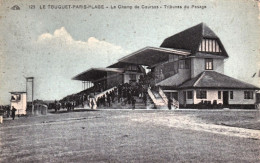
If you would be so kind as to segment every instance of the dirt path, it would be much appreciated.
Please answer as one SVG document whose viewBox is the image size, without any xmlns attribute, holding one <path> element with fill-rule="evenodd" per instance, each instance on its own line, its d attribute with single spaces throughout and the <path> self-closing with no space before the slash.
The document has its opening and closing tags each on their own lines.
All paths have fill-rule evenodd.
<svg viewBox="0 0 260 163">
<path fill-rule="evenodd" d="M 191 130 L 208 132 L 218 134 L 232 136 L 238 137 L 245 138 L 257 139 L 260 140 L 260 131 L 258 130 L 249 129 L 234 127 L 225 126 L 221 125 L 211 124 L 196 118 L 196 117 L 188 115 L 177 115 L 173 114 L 165 116 L 166 115 L 163 116 L 157 113 L 152 113 L 148 115 L 150 116 L 143 116 L 143 118 L 131 118 L 131 120 L 149 124 L 161 125 L 165 126 Z"/>
</svg>

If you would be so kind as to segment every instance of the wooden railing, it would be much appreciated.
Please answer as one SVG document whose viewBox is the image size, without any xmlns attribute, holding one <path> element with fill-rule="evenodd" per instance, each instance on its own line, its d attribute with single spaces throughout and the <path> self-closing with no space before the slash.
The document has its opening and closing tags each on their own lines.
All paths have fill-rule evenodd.
<svg viewBox="0 0 260 163">
<path fill-rule="evenodd" d="M 179 109 L 179 102 L 173 98 L 172 101 L 173 99 L 173 106 L 177 109 Z"/>
<path fill-rule="evenodd" d="M 167 97 L 161 88 L 159 86 L 159 93 L 165 102 L 167 105 L 168 103 L 168 98 Z M 174 98 L 172 98 L 173 102 L 172 104 L 175 108 L 179 109 L 179 102 Z"/>
<path fill-rule="evenodd" d="M 155 97 L 150 88 L 148 88 L 148 94 L 152 100 L 155 105 L 157 101 Z"/>
<path fill-rule="evenodd" d="M 159 94 L 161 93 L 157 94 L 161 97 L 156 97 L 152 91 L 152 90 L 148 88 L 148 94 L 152 100 L 156 107 L 157 106 L 167 106 L 167 102 L 165 102 L 161 95 Z"/>
<path fill-rule="evenodd" d="M 159 93 L 166 105 L 168 104 L 168 98 L 167 97 L 160 87 L 159 88 Z"/>
<path fill-rule="evenodd" d="M 114 90 L 115 89 L 117 88 L 115 87 L 113 87 L 100 93 L 96 95 L 95 94 L 95 98 L 96 102 L 98 98 L 103 96 L 107 94 L 106 93 Z"/>
</svg>

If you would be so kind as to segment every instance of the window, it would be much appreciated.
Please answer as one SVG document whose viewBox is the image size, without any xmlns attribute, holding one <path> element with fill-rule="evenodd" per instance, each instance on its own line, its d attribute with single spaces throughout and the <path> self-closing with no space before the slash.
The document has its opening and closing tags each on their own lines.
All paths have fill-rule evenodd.
<svg viewBox="0 0 260 163">
<path fill-rule="evenodd" d="M 174 55 L 174 61 L 178 61 L 178 57 L 179 59 L 178 55 Z"/>
<path fill-rule="evenodd" d="M 21 95 L 19 94 L 15 94 L 17 95 L 12 95 L 11 97 L 11 101 L 20 101 L 21 99 Z"/>
<path fill-rule="evenodd" d="M 179 60 L 179 69 L 190 69 L 190 59 L 184 59 L 186 60 L 181 59 L 183 60 Z"/>
<path fill-rule="evenodd" d="M 169 55 L 169 62 L 173 62 L 174 60 L 174 55 L 170 54 Z"/>
<path fill-rule="evenodd" d="M 191 91 L 187 91 L 187 99 L 193 99 L 193 92 Z"/>
<path fill-rule="evenodd" d="M 205 51 L 209 51 L 208 46 L 209 48 L 209 43 L 208 45 L 209 41 L 207 38 L 205 41 Z"/>
<path fill-rule="evenodd" d="M 205 70 L 213 70 L 213 59 L 208 58 L 206 59 L 205 60 Z"/>
<path fill-rule="evenodd" d="M 133 65 L 130 65 L 127 70 L 133 71 L 137 71 L 138 69 L 137 70 L 137 66 Z"/>
<path fill-rule="evenodd" d="M 212 40 L 209 40 L 209 50 L 207 51 L 212 52 Z"/>
<path fill-rule="evenodd" d="M 185 56 L 180 55 L 178 56 L 179 60 L 182 59 L 186 58 L 185 57 Z"/>
<path fill-rule="evenodd" d="M 134 74 L 129 74 L 130 81 L 136 81 L 136 75 Z"/>
<path fill-rule="evenodd" d="M 244 99 L 253 99 L 253 91 L 244 91 Z"/>
<path fill-rule="evenodd" d="M 230 91 L 230 99 L 233 99 L 233 91 Z"/>
<path fill-rule="evenodd" d="M 179 60 L 179 69 L 184 69 L 185 67 L 184 68 L 185 64 L 185 60 Z"/>
<path fill-rule="evenodd" d="M 215 50 L 216 44 L 215 46 L 216 41 L 214 40 L 212 40 L 212 51 L 215 52 Z"/>
<path fill-rule="evenodd" d="M 205 91 L 197 90 L 196 93 L 196 98 L 199 99 L 206 99 L 207 97 L 207 92 Z"/>
<path fill-rule="evenodd" d="M 199 51 L 204 52 L 215 52 L 213 53 L 217 52 L 217 53 L 221 52 L 221 50 L 219 46 L 218 41 L 214 39 L 206 39 L 204 38 L 201 43 L 199 47 Z"/>
<path fill-rule="evenodd" d="M 185 69 L 190 69 L 190 59 L 186 59 L 185 62 Z"/>
<path fill-rule="evenodd" d="M 221 91 L 218 91 L 218 99 L 221 99 Z"/>
<path fill-rule="evenodd" d="M 178 73 L 178 64 L 179 66 L 178 61 L 174 61 L 174 72 L 177 73 Z"/>
</svg>

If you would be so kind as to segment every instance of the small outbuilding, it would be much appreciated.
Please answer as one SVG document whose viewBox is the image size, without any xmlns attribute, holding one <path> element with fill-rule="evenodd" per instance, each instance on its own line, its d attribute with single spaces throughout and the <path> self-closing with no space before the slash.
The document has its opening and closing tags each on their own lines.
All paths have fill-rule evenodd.
<svg viewBox="0 0 260 163">
<path fill-rule="evenodd" d="M 13 106 L 16 110 L 17 108 L 16 115 L 24 115 L 26 114 L 27 102 L 26 96 L 26 92 L 10 92 L 11 94 L 11 98 L 10 102 L 11 110 Z"/>
</svg>

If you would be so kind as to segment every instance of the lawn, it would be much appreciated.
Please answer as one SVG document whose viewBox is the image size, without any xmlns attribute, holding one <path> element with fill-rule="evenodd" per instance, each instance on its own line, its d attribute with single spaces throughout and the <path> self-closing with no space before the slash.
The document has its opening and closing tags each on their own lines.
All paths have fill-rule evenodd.
<svg viewBox="0 0 260 163">
<path fill-rule="evenodd" d="M 5 120 L 4 124 L 0 124 L 0 162 L 259 162 L 260 131 L 257 128 L 251 129 L 247 125 L 243 126 L 243 122 L 258 123 L 259 119 L 258 113 L 254 112 L 226 111 L 186 111 L 152 110 L 110 110 L 88 111 L 85 110 L 76 112 L 49 114 L 45 116 L 31 117 L 22 117 L 15 120 Z M 237 127 L 228 127 L 232 124 L 237 124 Z"/>
</svg>

